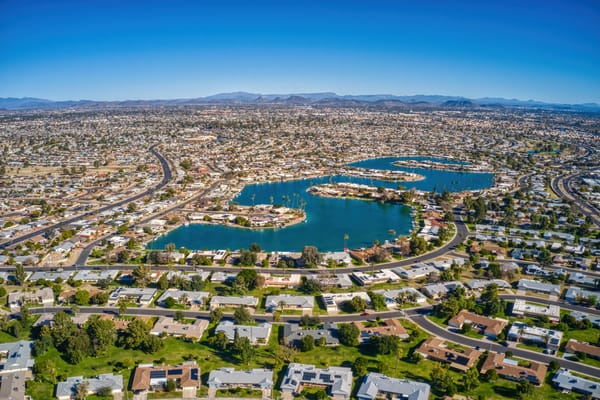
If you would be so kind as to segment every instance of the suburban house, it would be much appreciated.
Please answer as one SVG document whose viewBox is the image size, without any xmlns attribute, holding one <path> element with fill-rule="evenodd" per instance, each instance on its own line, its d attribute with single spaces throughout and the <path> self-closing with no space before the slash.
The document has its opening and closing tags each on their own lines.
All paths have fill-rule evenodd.
<svg viewBox="0 0 600 400">
<path fill-rule="evenodd" d="M 210 293 L 206 292 L 196 291 L 188 291 L 176 289 L 171 288 L 164 291 L 164 293 L 160 296 L 156 302 L 160 306 L 165 306 L 165 302 L 169 297 L 173 299 L 178 303 L 190 307 L 198 308 L 203 306 L 205 302 L 209 297 Z"/>
<path fill-rule="evenodd" d="M 451 368 L 460 372 L 464 372 L 476 364 L 478 359 L 483 353 L 478 350 L 470 348 L 463 350 L 456 350 L 448 347 L 441 338 L 435 337 L 426 340 L 418 349 L 414 350 L 425 358 L 449 364 Z"/>
<path fill-rule="evenodd" d="M 481 374 L 485 374 L 488 370 L 496 370 L 497 374 L 502 377 L 508 379 L 518 381 L 522 379 L 526 379 L 537 385 L 541 385 L 544 381 L 545 376 L 547 372 L 547 365 L 535 362 L 531 362 L 529 367 L 519 366 L 517 361 L 505 359 L 505 353 L 490 353 L 484 362 L 480 370 Z"/>
<path fill-rule="evenodd" d="M 567 369 L 560 369 L 555 375 L 552 380 L 553 385 L 566 393 L 574 392 L 589 396 L 593 399 L 600 399 L 600 385 L 598 382 L 589 380 L 572 374 Z"/>
<path fill-rule="evenodd" d="M 402 339 L 408 339 L 409 336 L 406 330 L 397 319 L 387 319 L 382 321 L 376 326 L 371 326 L 365 327 L 361 321 L 356 321 L 352 323 L 358 328 L 360 333 L 359 340 L 361 343 L 369 341 L 371 336 L 397 336 Z"/>
<path fill-rule="evenodd" d="M 474 291 L 481 291 L 485 289 L 490 285 L 495 284 L 497 285 L 499 289 L 510 289 L 511 285 L 507 281 L 499 279 L 484 280 L 482 279 L 474 279 L 467 282 L 466 285 L 469 288 Z"/>
<path fill-rule="evenodd" d="M 265 280 L 264 287 L 274 287 L 287 288 L 298 287 L 301 282 L 301 274 L 288 274 L 280 276 L 273 275 L 273 274 L 262 273 L 258 275 L 264 276 Z"/>
<path fill-rule="evenodd" d="M 417 264 L 410 269 L 396 268 L 392 270 L 395 273 L 401 277 L 410 280 L 424 278 L 431 274 L 436 274 L 440 272 L 434 266 L 423 264 Z"/>
<path fill-rule="evenodd" d="M 196 398 L 197 391 L 200 386 L 200 369 L 195 361 L 189 361 L 176 366 L 170 366 L 166 365 L 156 366 L 152 364 L 141 364 L 137 366 L 131 384 L 131 390 L 136 394 L 144 394 L 149 392 L 164 391 L 169 380 L 174 381 L 178 390 L 183 391 L 182 398 Z"/>
<path fill-rule="evenodd" d="M 578 287 L 568 287 L 565 293 L 565 300 L 571 303 L 578 303 L 582 300 L 587 299 L 591 297 L 596 297 L 597 300 L 600 300 L 600 292 L 596 292 L 588 290 L 583 289 Z"/>
<path fill-rule="evenodd" d="M 448 321 L 448 325 L 461 330 L 465 323 L 471 324 L 474 329 L 478 330 L 489 339 L 494 340 L 503 330 L 509 321 L 502 319 L 485 317 L 463 309 L 455 316 Z"/>
<path fill-rule="evenodd" d="M 26 380 L 31 379 L 34 362 L 31 356 L 33 341 L 20 340 L 16 342 L 0 343 L 0 399 L 23 400 L 25 399 Z"/>
<path fill-rule="evenodd" d="M 338 307 L 347 301 L 351 301 L 355 297 L 361 297 L 366 303 L 370 305 L 371 301 L 369 295 L 365 292 L 353 292 L 349 293 L 323 293 L 321 296 L 328 312 L 334 312 L 338 311 Z"/>
<path fill-rule="evenodd" d="M 234 368 L 219 368 L 211 371 L 207 382 L 209 398 L 216 398 L 217 390 L 222 389 L 241 388 L 259 390 L 262 392 L 262 399 L 270 399 L 273 383 L 273 371 L 268 369 L 257 369 L 236 371 Z"/>
<path fill-rule="evenodd" d="M 158 290 L 151 288 L 136 288 L 120 287 L 116 289 L 109 295 L 108 304 L 112 306 L 116 304 L 120 300 L 131 301 L 135 301 L 140 305 L 145 306 L 149 305 L 156 294 Z"/>
<path fill-rule="evenodd" d="M 422 287 L 421 290 L 425 295 L 433 299 L 438 299 L 444 297 L 448 293 L 457 290 L 457 288 L 465 288 L 461 281 L 450 281 L 439 283 L 429 284 Z"/>
<path fill-rule="evenodd" d="M 537 327 L 528 326 L 527 324 L 515 321 L 509 330 L 507 337 L 508 340 L 520 342 L 528 342 L 543 346 L 551 350 L 557 350 L 560 344 L 564 332 Z"/>
<path fill-rule="evenodd" d="M 245 337 L 249 339 L 252 344 L 266 345 L 269 340 L 272 328 L 272 325 L 268 323 L 263 323 L 255 326 L 249 325 L 237 325 L 230 321 L 226 320 L 219 323 L 215 329 L 215 334 L 223 332 L 232 343 L 235 338 L 236 334 L 240 337 Z"/>
<path fill-rule="evenodd" d="M 325 323 L 322 327 L 313 329 L 302 329 L 298 324 L 285 324 L 283 328 L 283 340 L 285 344 L 299 347 L 303 338 L 307 336 L 312 336 L 317 341 L 324 339 L 324 345 L 329 346 L 335 346 L 339 345 L 339 341 L 337 337 L 337 324 Z"/>
<path fill-rule="evenodd" d="M 282 295 L 270 295 L 266 297 L 265 304 L 265 308 L 267 312 L 272 312 L 278 309 L 291 310 L 301 310 L 305 314 L 311 314 L 314 307 L 314 296 L 298 296 L 286 294 Z"/>
<path fill-rule="evenodd" d="M 253 309 L 257 309 L 256 308 L 258 304 L 258 298 L 251 296 L 244 296 L 240 297 L 236 296 L 213 296 L 210 301 L 210 310 L 213 310 L 217 308 L 236 308 L 241 306 Z"/>
<path fill-rule="evenodd" d="M 396 274 L 390 270 L 381 270 L 374 273 L 366 273 L 358 271 L 351 274 L 351 277 L 361 286 L 367 286 L 378 283 L 395 282 L 400 281 L 401 278 Z"/>
<path fill-rule="evenodd" d="M 549 295 L 560 296 L 561 290 L 560 285 L 557 285 L 526 279 L 519 280 L 517 288 L 520 290 L 528 291 L 529 292 L 540 293 Z"/>
<path fill-rule="evenodd" d="M 598 346 L 592 345 L 586 342 L 581 342 L 574 339 L 570 339 L 567 343 L 565 347 L 565 352 L 571 353 L 573 354 L 582 353 L 591 358 L 600 359 L 600 347 Z"/>
<path fill-rule="evenodd" d="M 176 322 L 172 317 L 160 317 L 154 325 L 150 332 L 152 335 L 168 335 L 178 337 L 182 337 L 188 340 L 199 340 L 210 323 L 207 319 L 196 319 L 193 324 Z"/>
<path fill-rule="evenodd" d="M 430 392 L 430 385 L 421 382 L 411 381 L 404 379 L 392 378 L 382 374 L 371 372 L 365 376 L 356 395 L 357 399 L 359 400 L 392 399 L 428 400 Z"/>
<path fill-rule="evenodd" d="M 98 394 L 98 392 L 105 388 L 109 388 L 113 397 L 116 395 L 122 395 L 124 386 L 123 385 L 123 375 L 113 375 L 111 372 L 106 374 L 102 374 L 95 378 L 83 378 L 82 376 L 72 377 L 68 377 L 65 381 L 57 383 L 56 392 L 56 397 L 60 400 L 69 400 L 74 399 L 79 385 L 83 383 L 87 384 L 87 394 Z"/>
<path fill-rule="evenodd" d="M 305 386 L 310 387 L 320 387 L 326 390 L 328 395 L 335 400 L 350 400 L 353 376 L 351 368 L 339 367 L 318 368 L 313 365 L 306 364 L 290 363 L 287 368 L 286 373 L 280 386 L 281 393 L 284 400 L 292 400 L 295 395 L 300 394 Z"/>
<path fill-rule="evenodd" d="M 541 305 L 528 303 L 524 300 L 520 299 L 515 299 L 512 309 L 512 314 L 519 316 L 542 317 L 547 317 L 551 321 L 558 322 L 560 319 L 560 307 L 555 305 Z"/>
<path fill-rule="evenodd" d="M 52 306 L 54 303 L 54 293 L 52 288 L 46 287 L 47 288 L 38 289 L 34 292 L 25 292 L 21 291 L 10 293 L 8 294 L 7 303 L 11 310 L 11 312 L 15 312 L 19 311 L 21 306 L 25 304 L 29 304 L 42 305 L 43 307 Z"/>
<path fill-rule="evenodd" d="M 118 276 L 119 272 L 118 270 L 95 270 L 83 269 L 85 270 L 80 270 L 76 272 L 73 279 L 76 281 L 89 282 L 93 282 L 91 283 L 97 282 L 101 280 L 108 280 L 112 281 Z"/>
<path fill-rule="evenodd" d="M 374 293 L 382 295 L 385 299 L 386 305 L 389 309 L 395 309 L 399 303 L 403 302 L 408 303 L 417 303 L 419 304 L 424 303 L 428 300 L 426 297 L 415 289 L 411 287 L 404 287 L 397 289 L 382 289 L 373 291 Z"/>
</svg>

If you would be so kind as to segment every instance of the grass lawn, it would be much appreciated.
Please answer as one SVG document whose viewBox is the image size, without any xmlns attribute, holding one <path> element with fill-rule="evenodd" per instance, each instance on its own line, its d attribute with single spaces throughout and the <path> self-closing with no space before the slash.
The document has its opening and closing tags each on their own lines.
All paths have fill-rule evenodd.
<svg viewBox="0 0 600 400">
<path fill-rule="evenodd" d="M 536 352 L 541 353 L 543 353 L 545 349 L 543 347 L 532 344 L 522 343 L 517 343 L 517 347 L 520 348 Z"/>
</svg>

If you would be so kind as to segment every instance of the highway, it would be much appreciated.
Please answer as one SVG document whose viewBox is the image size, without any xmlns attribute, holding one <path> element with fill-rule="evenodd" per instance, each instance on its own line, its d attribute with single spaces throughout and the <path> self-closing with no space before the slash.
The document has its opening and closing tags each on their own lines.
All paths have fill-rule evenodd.
<svg viewBox="0 0 600 400">
<path fill-rule="evenodd" d="M 7 248 L 16 244 L 24 242 L 38 235 L 41 235 L 49 231 L 68 225 L 86 217 L 138 200 L 143 197 L 149 195 L 165 186 L 172 179 L 172 172 L 166 159 L 159 153 L 155 150 L 156 144 L 148 149 L 160 162 L 163 172 L 163 179 L 153 188 L 151 188 L 146 191 L 133 196 L 110 204 L 83 214 L 62 221 L 53 225 L 26 234 L 9 240 L 1 244 L 0 245 L 0 250 Z"/>
</svg>

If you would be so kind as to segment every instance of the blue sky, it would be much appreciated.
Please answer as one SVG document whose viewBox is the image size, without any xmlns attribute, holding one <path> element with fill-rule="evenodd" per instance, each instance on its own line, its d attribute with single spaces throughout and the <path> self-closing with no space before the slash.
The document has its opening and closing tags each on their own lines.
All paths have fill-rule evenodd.
<svg viewBox="0 0 600 400">
<path fill-rule="evenodd" d="M 123 99 L 186 98 L 239 90 L 264 93 L 335 91 L 339 94 L 364 94 L 385 93 L 401 95 L 424 94 L 459 95 L 474 98 L 490 96 L 570 103 L 600 102 L 600 0 L 504 1 L 431 0 L 417 1 L 384 0 L 356 1 L 279 1 L 83 0 L 0 0 L 0 97 L 32 96 L 57 100 L 70 99 L 118 100 Z"/>
</svg>

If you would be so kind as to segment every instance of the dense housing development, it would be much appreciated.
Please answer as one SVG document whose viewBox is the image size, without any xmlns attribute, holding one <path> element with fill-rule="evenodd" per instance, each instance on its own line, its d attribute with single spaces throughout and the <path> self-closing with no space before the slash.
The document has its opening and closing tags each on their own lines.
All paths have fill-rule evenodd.
<svg viewBox="0 0 600 400">
<path fill-rule="evenodd" d="M 598 398 L 600 314 L 600 206 L 599 121 L 596 114 L 491 106 L 401 104 L 315 103 L 296 98 L 243 103 L 188 104 L 174 107 L 110 107 L 0 112 L 0 306 L 0 399 L 149 398 L 378 399 L 506 398 L 530 398 L 533 389 L 542 398 Z"/>
</svg>

